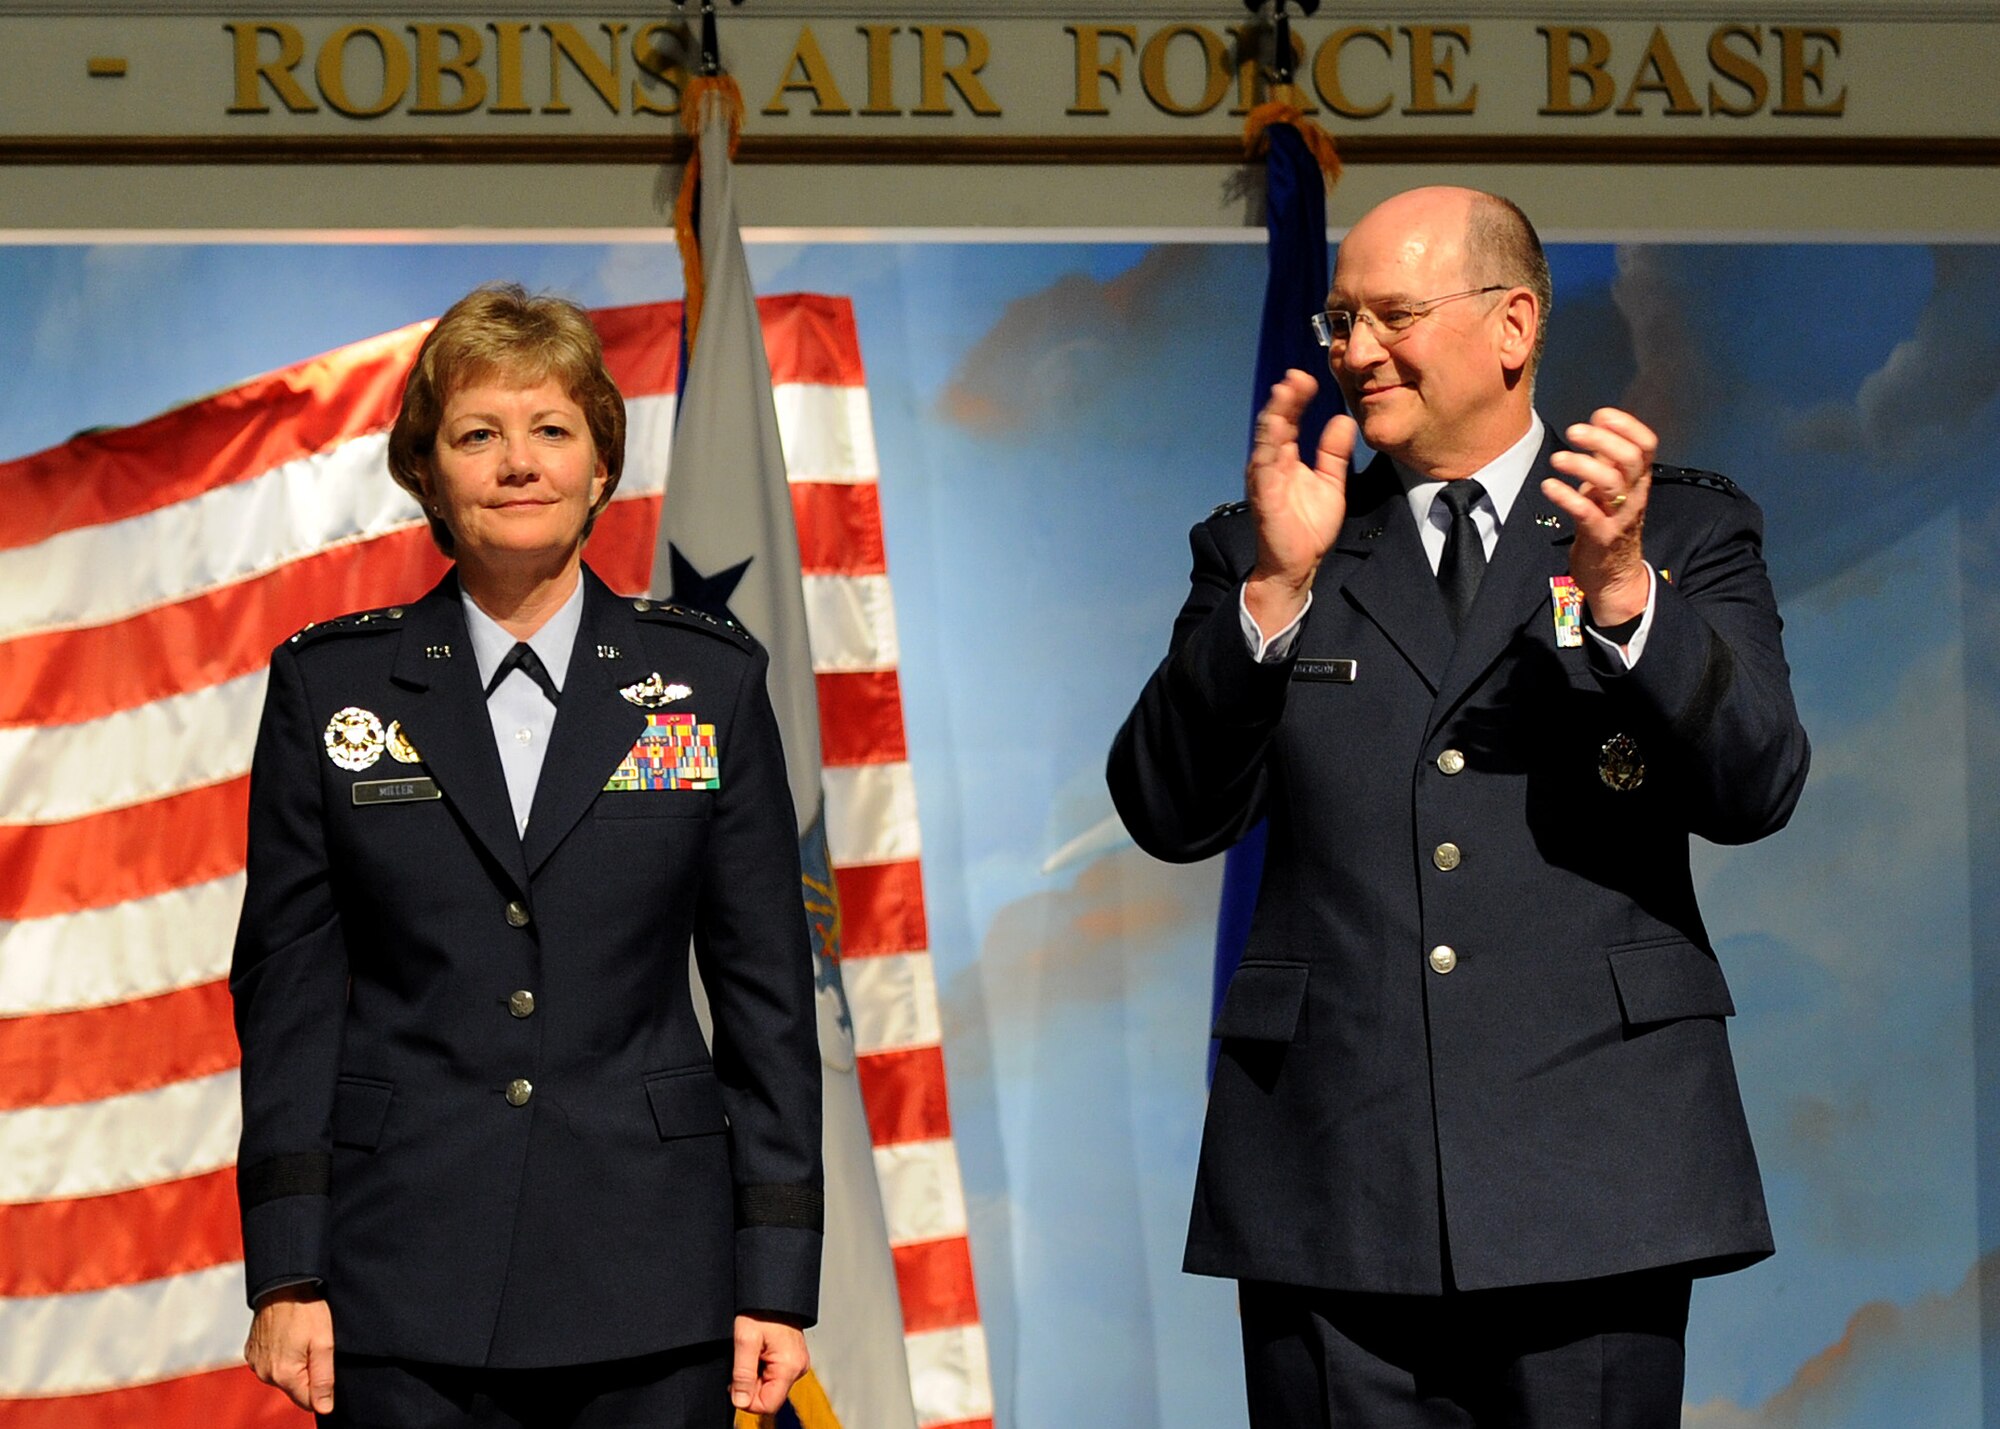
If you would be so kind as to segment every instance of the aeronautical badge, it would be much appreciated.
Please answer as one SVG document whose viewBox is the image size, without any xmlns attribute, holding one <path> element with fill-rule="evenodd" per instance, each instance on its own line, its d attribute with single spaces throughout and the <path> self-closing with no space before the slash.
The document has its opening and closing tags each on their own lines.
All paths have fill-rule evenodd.
<svg viewBox="0 0 2000 1429">
<path fill-rule="evenodd" d="M 386 751 L 394 761 L 405 764 L 415 764 L 421 762 L 421 756 L 398 721 L 392 721 L 386 732 Z"/>
<path fill-rule="evenodd" d="M 329 756 L 338 767 L 351 771 L 365 771 L 379 760 L 385 745 L 384 728 L 376 714 L 358 707 L 346 707 L 333 714 L 322 737 Z"/>
<path fill-rule="evenodd" d="M 714 724 L 701 723 L 694 713 L 648 714 L 646 728 L 604 786 L 606 792 L 685 790 L 711 790 L 719 788 L 719 770 Z"/>
<path fill-rule="evenodd" d="M 657 709 L 691 694 L 691 687 L 677 683 L 665 683 L 658 672 L 653 672 L 644 680 L 622 688 L 620 693 L 629 702 L 643 709 Z"/>
<path fill-rule="evenodd" d="M 1598 771 L 1601 781 L 1615 792 L 1630 792 L 1638 789 L 1644 782 L 1646 767 L 1636 741 L 1627 734 L 1619 733 L 1614 735 L 1601 746 Z"/>
</svg>

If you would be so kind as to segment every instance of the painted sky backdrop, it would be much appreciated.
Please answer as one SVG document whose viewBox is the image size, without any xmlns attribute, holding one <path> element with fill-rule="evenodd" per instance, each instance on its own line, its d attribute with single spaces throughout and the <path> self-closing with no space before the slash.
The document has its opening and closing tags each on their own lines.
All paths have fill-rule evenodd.
<svg viewBox="0 0 2000 1429">
<path fill-rule="evenodd" d="M 1256 245 L 757 243 L 749 251 L 759 291 L 820 290 L 853 297 L 869 376 L 954 1106 L 1003 1425 L 1092 1424 L 1114 1429 L 1225 1429 L 1243 1421 L 1232 1287 L 1178 1272 L 1200 1118 L 1216 865 L 1168 869 L 1119 840 L 1101 778 L 1106 744 L 1164 645 L 1186 582 L 1188 525 L 1238 494 L 1263 255 Z M 1995 884 L 1975 858 L 1980 812 L 1996 803 L 1993 562 L 1987 543 L 2000 523 L 2000 248 L 1788 244 L 1555 248 L 1557 314 L 1537 402 L 1556 425 L 1605 402 L 1629 406 L 1664 432 L 1666 460 L 1729 472 L 1761 503 L 1815 769 L 1791 829 L 1750 850 L 1697 850 L 1704 905 L 1740 1010 L 1732 1031 L 1781 1249 L 1775 1260 L 1697 1290 L 1686 1421 L 1697 1429 L 1979 1423 L 1980 1153 L 1977 1067 L 2000 1046 L 1973 994 L 1994 963 Z M 595 305 L 679 296 L 674 249 L 653 244 L 0 246 L 0 340 L 16 355 L 0 417 L 0 457 L 20 455 L 437 312 L 477 281 L 509 277 Z"/>
</svg>

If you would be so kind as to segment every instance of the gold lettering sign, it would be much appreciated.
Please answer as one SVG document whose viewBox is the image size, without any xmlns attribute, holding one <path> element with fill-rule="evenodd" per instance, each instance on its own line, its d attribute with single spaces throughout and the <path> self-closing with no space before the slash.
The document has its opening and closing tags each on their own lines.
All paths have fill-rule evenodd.
<svg viewBox="0 0 2000 1429">
<path fill-rule="evenodd" d="M 292 114 L 320 113 L 323 108 L 351 119 L 372 119 L 399 109 L 421 115 L 573 113 L 572 97 L 588 96 L 609 113 L 673 115 L 687 74 L 680 58 L 688 50 L 689 28 L 680 22 L 653 22 L 639 26 L 626 46 L 627 21 L 600 22 L 595 36 L 572 22 L 497 21 L 484 25 L 494 41 L 489 53 L 480 28 L 462 21 L 417 22 L 398 30 L 375 22 L 354 22 L 333 29 L 313 48 L 298 26 L 278 21 L 232 21 L 224 24 L 233 46 L 233 95 L 228 114 L 271 114 L 274 99 Z M 527 99 L 528 53 L 533 35 L 546 62 L 546 86 L 538 106 Z M 621 92 L 627 56 L 633 69 L 629 91 Z M 654 91 L 667 90 L 672 102 L 664 102 Z"/>
<path fill-rule="evenodd" d="M 1652 119 L 1844 117 L 1849 96 L 1841 27 L 1819 24 L 1646 25 L 1511 22 L 1375 24 L 1358 22 L 1292 26 L 1294 84 L 1300 104 L 1350 123 L 1479 115 L 1493 125 L 1527 117 Z M 1269 77 L 1258 53 L 1270 37 L 1258 27 L 1177 20 L 1156 24 L 1077 21 L 1056 25 L 1027 58 L 1039 68 L 1025 98 L 1001 92 L 996 73 L 1022 89 L 1019 51 L 1036 30 L 1029 21 L 994 25 L 1016 54 L 999 57 L 989 28 L 961 23 L 765 26 L 760 35 L 790 36 L 782 47 L 760 44 L 738 73 L 764 95 L 761 116 L 827 129 L 855 119 L 1021 118 L 1046 103 L 1049 125 L 1127 117 L 1143 128 L 1246 114 L 1267 95 Z M 683 22 L 436 18 L 398 25 L 363 19 L 309 26 L 271 19 L 225 21 L 231 60 L 230 115 L 308 115 L 359 122 L 391 115 L 671 116 L 677 112 L 693 43 Z"/>
</svg>

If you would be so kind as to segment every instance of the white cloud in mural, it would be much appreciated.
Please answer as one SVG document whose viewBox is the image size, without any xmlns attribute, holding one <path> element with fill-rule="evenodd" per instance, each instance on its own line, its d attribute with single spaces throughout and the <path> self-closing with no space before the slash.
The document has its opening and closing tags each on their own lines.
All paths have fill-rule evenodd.
<svg viewBox="0 0 2000 1429">
<path fill-rule="evenodd" d="M 1790 1230 L 1804 1233 L 1817 1249 L 1848 1255 L 1962 1256 L 1972 1243 L 1972 1037 L 1963 765 L 1951 757 L 1913 757 L 1915 751 L 1963 750 L 1963 686 L 1941 655 L 1914 664 L 1895 703 L 1869 726 L 1821 745 L 1795 827 L 1769 856 L 1738 856 L 1710 880 L 1703 902 L 1729 919 L 1716 930 L 1740 1003 L 1757 1012 L 1735 1032 L 1746 1094 L 1766 1169 L 1798 1180 Z M 1762 930 L 1732 946 L 1728 928 Z"/>
<path fill-rule="evenodd" d="M 608 247 L 594 277 L 607 302 L 616 305 L 629 305 L 659 301 L 663 295 L 678 295 L 683 287 L 679 250 L 670 242 L 655 243 L 617 243 Z"/>
<path fill-rule="evenodd" d="M 150 317 L 164 304 L 181 305 L 183 288 L 181 280 L 190 262 L 189 249 L 148 244 L 105 244 L 84 249 L 78 262 L 64 267 L 60 278 L 46 289 L 34 322 L 27 358 L 29 365 L 60 368 L 75 364 L 105 349 L 123 354 L 135 332 L 148 332 L 158 325 Z"/>
<path fill-rule="evenodd" d="M 1671 250 L 1649 246 L 1621 246 L 1616 252 L 1617 276 L 1611 287 L 1611 298 L 1631 334 L 1631 350 L 1637 369 L 1617 405 L 1640 416 L 1661 436 L 1663 450 L 1673 451 L 1725 397 L 1726 378 L 1719 368 L 1711 345 L 1703 341 L 1692 318 L 1689 287 Z"/>
<path fill-rule="evenodd" d="M 2000 247 L 1942 246 L 1933 249 L 1934 286 L 1909 335 L 1896 344 L 1885 363 L 1863 380 L 1851 404 L 1825 404 L 1795 418 L 1787 434 L 1802 449 L 1831 452 L 1864 451 L 1876 460 L 1909 461 L 1922 459 L 1967 429 L 2000 394 L 2000 330 L 1992 320 L 1992 296 L 2000 287 Z M 1856 321 L 1877 321 L 1881 315 L 1857 310 Z"/>
<path fill-rule="evenodd" d="M 1229 255 L 1200 244 L 1153 247 L 1130 269 L 1103 282 L 1077 271 L 1008 304 L 994 325 L 966 354 L 938 399 L 938 414 L 946 421 L 974 433 L 997 436 L 1124 415 L 1140 394 L 1123 391 L 1133 373 L 1160 374 L 1162 353 L 1186 353 L 1201 374 L 1204 399 L 1213 401 L 1216 377 L 1206 366 L 1217 312 L 1254 312 L 1254 294 L 1232 291 L 1241 274 Z M 1157 420 L 1158 403 L 1181 400 L 1155 389 L 1146 405 L 1147 420 Z M 1189 302 L 1190 294 L 1203 295 L 1209 302 Z"/>
</svg>

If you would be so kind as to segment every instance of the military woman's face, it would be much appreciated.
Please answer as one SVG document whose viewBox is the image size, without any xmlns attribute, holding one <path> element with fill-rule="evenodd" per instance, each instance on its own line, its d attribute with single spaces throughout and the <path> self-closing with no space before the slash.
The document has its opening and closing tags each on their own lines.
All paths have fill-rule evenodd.
<svg viewBox="0 0 2000 1429">
<path fill-rule="evenodd" d="M 524 386 L 494 376 L 464 384 L 447 397 L 432 452 L 430 500 L 454 535 L 458 559 L 478 563 L 570 554 L 580 547 L 586 522 L 609 477 L 580 407 L 553 378 Z"/>
</svg>

